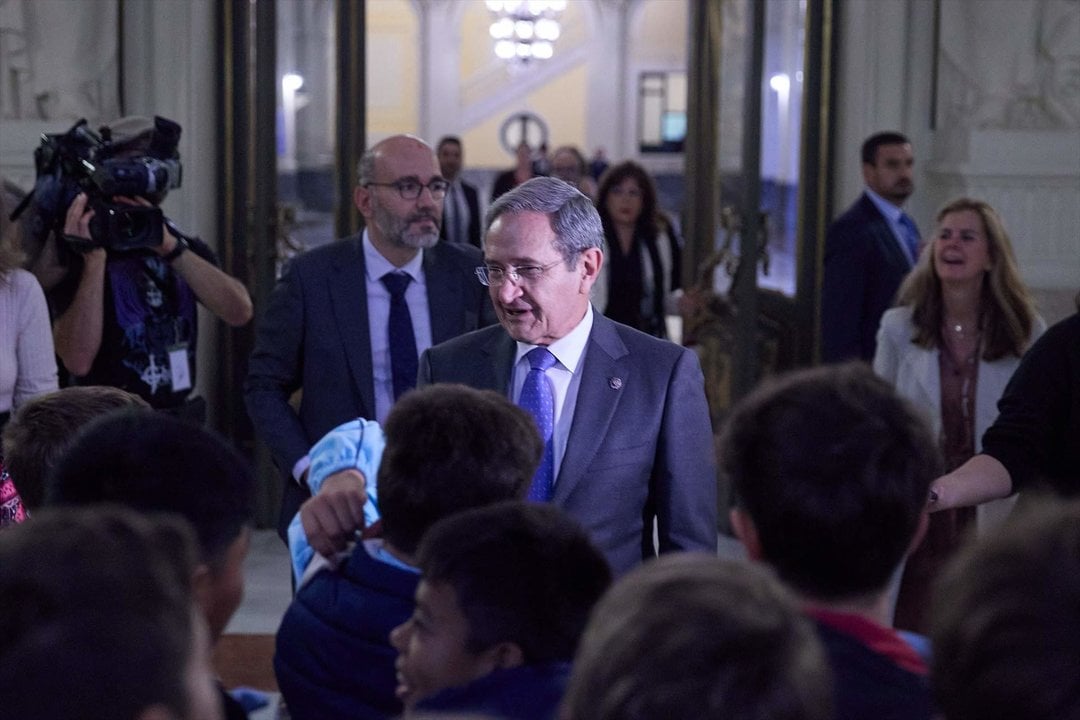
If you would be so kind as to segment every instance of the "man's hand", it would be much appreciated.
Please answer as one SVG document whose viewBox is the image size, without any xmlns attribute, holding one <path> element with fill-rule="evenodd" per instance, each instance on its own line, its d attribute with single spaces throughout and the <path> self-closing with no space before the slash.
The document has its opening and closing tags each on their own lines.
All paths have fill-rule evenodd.
<svg viewBox="0 0 1080 720">
<path fill-rule="evenodd" d="M 83 266 L 81 276 L 71 303 L 53 322 L 53 330 L 55 350 L 65 368 L 75 376 L 83 376 L 89 373 L 101 346 L 104 314 L 104 290 L 107 254 L 105 248 L 97 247 L 83 253 Z M 79 193 L 73 200 L 65 216 L 64 235 L 90 244 L 89 222 L 94 215 L 94 210 L 87 208 L 88 200 L 86 193 Z"/>
<path fill-rule="evenodd" d="M 327 557 L 344 550 L 356 532 L 364 528 L 364 507 L 366 500 L 366 480 L 360 472 L 350 468 L 327 476 L 318 494 L 305 502 L 299 512 L 302 526 L 309 543 L 316 552 Z"/>
<path fill-rule="evenodd" d="M 78 193 L 69 206 L 65 217 L 64 234 L 90 242 L 91 238 L 89 226 L 90 221 L 94 214 L 94 209 L 87 209 L 88 197 L 85 193 Z"/>
<path fill-rule="evenodd" d="M 178 240 L 163 222 L 162 227 L 162 242 L 157 246 L 150 249 L 160 256 L 168 255 L 176 247 Z M 154 207 L 153 203 L 141 196 L 114 196 L 113 201 L 118 204 L 139 207 Z"/>
</svg>

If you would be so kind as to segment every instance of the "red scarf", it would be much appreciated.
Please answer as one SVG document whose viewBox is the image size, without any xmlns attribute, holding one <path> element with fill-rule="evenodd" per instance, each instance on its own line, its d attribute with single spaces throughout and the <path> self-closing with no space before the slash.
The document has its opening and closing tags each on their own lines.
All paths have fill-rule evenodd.
<svg viewBox="0 0 1080 720">
<path fill-rule="evenodd" d="M 804 608 L 805 614 L 838 632 L 854 638 L 876 653 L 888 658 L 905 670 L 924 677 L 929 673 L 924 661 L 912 647 L 894 629 L 882 626 L 863 616 L 851 613 L 845 613 L 818 608 Z"/>
</svg>

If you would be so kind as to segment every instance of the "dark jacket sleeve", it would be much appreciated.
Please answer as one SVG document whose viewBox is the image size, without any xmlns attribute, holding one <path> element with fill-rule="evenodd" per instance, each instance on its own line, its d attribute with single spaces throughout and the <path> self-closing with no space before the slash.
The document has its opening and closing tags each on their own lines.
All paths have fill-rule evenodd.
<svg viewBox="0 0 1080 720">
<path fill-rule="evenodd" d="M 823 362 L 838 362 L 861 357 L 860 335 L 863 319 L 867 256 L 867 242 L 855 230 L 845 216 L 829 227 L 826 238 L 826 249 L 823 267 L 821 318 L 821 358 Z"/>
<path fill-rule="evenodd" d="M 998 403 L 999 416 L 983 437 L 983 451 L 1003 464 L 1009 472 L 1014 491 L 1022 490 L 1041 478 L 1048 481 L 1059 491 L 1068 495 L 1080 495 L 1080 313 L 1050 328 L 1025 354 Z"/>
<path fill-rule="evenodd" d="M 677 361 L 671 377 L 663 414 L 657 451 L 658 464 L 653 476 L 660 553 L 683 550 L 716 551 L 718 522 L 717 475 L 710 417 L 704 389 L 704 378 L 696 354 L 689 350 L 684 350 Z"/>
<path fill-rule="evenodd" d="M 249 369 L 244 388 L 246 406 L 258 437 L 267 443 L 279 468 L 289 474 L 296 462 L 308 452 L 309 443 L 300 419 L 289 403 L 289 398 L 300 386 L 303 374 L 304 294 L 302 276 L 293 262 L 274 289 L 264 314 L 257 326 L 255 346 L 249 361 Z"/>
</svg>

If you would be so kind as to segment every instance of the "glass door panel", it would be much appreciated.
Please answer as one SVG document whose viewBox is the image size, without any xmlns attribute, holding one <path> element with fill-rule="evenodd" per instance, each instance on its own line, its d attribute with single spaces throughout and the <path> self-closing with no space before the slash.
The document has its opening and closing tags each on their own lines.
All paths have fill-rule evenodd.
<svg viewBox="0 0 1080 720">
<path fill-rule="evenodd" d="M 276 76 L 277 80 L 276 133 L 277 180 L 279 209 L 278 266 L 291 255 L 335 240 L 335 208 L 342 199 L 337 197 L 336 166 L 336 66 L 337 62 L 335 0 L 276 0 L 277 18 Z"/>
</svg>

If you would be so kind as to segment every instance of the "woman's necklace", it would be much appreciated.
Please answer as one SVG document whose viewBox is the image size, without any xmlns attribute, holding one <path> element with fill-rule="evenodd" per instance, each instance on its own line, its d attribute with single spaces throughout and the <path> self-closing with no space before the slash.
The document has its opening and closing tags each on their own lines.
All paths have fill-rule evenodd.
<svg viewBox="0 0 1080 720">
<path fill-rule="evenodd" d="M 961 339 L 977 338 L 979 333 L 977 324 L 967 323 L 967 324 L 957 321 L 949 320 L 945 320 L 944 325 L 948 335 Z"/>
<path fill-rule="evenodd" d="M 946 322 L 946 330 L 951 331 L 946 333 L 944 339 L 944 349 L 952 372 L 961 378 L 960 399 L 961 415 L 965 422 L 970 424 L 974 411 L 974 399 L 972 395 L 972 383 L 977 372 L 976 365 L 981 345 L 981 332 L 976 325 L 973 335 L 964 333 L 971 327 L 966 328 L 960 323 Z"/>
</svg>

